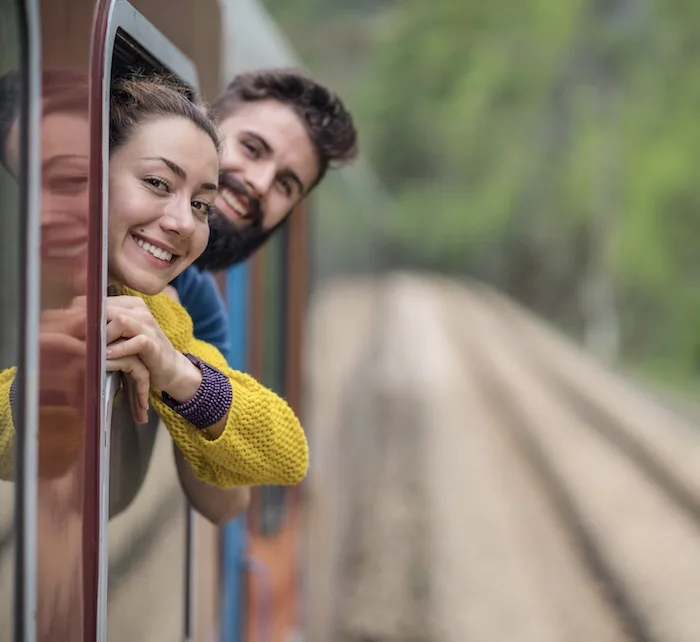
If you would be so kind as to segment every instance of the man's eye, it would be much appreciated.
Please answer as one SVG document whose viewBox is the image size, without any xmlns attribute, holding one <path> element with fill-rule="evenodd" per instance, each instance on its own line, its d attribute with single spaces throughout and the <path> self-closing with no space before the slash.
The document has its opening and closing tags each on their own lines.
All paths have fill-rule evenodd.
<svg viewBox="0 0 700 642">
<path fill-rule="evenodd" d="M 249 152 L 252 157 L 257 158 L 259 157 L 259 151 L 257 147 L 253 144 L 247 142 L 243 142 L 243 145 L 248 152 Z"/>
<path fill-rule="evenodd" d="M 290 196 L 292 193 L 292 187 L 291 182 L 287 179 L 282 178 L 278 182 L 278 183 L 286 196 Z"/>
</svg>

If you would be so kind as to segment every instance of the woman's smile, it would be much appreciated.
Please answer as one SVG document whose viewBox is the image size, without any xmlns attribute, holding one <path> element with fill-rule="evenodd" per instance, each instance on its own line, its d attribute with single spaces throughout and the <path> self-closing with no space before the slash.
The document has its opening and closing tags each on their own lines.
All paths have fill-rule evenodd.
<svg viewBox="0 0 700 642">
<path fill-rule="evenodd" d="M 147 240 L 140 236 L 130 232 L 130 237 L 139 248 L 140 252 L 149 263 L 149 264 L 162 269 L 166 269 L 171 268 L 177 261 L 180 256 L 173 251 L 165 244 L 151 239 Z"/>
</svg>

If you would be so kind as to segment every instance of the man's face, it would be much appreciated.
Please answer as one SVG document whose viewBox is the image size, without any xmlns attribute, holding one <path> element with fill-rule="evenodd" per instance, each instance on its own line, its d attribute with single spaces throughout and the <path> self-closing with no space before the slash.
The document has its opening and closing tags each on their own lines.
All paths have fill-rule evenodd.
<svg viewBox="0 0 700 642">
<path fill-rule="evenodd" d="M 218 211 L 238 230 L 256 226 L 261 231 L 268 231 L 276 227 L 309 190 L 318 175 L 319 165 L 313 145 L 303 124 L 292 108 L 273 99 L 240 104 L 220 123 L 219 128 L 223 140 L 220 170 L 220 191 L 215 204 Z"/>
</svg>

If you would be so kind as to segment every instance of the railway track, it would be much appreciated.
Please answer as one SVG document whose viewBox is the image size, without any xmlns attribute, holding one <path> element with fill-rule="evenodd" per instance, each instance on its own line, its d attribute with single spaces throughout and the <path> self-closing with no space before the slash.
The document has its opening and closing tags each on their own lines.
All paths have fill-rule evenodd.
<svg viewBox="0 0 700 642">
<path fill-rule="evenodd" d="M 535 371 L 550 386 L 613 447 L 643 470 L 679 509 L 684 512 L 700 531 L 700 449 L 698 445 L 699 426 L 689 413 L 674 412 L 672 406 L 663 403 L 659 397 L 626 382 L 590 358 L 581 358 L 580 350 L 564 338 L 545 326 L 529 313 L 493 291 L 480 286 L 475 289 L 487 306 L 496 306 L 498 322 L 508 336 L 511 349 Z"/>
<path fill-rule="evenodd" d="M 528 463 L 534 478 L 568 536 L 569 542 L 586 568 L 590 584 L 600 593 L 623 638 L 632 642 L 682 642 L 700 639 L 700 623 L 691 605 L 700 595 L 695 578 L 700 574 L 700 542 L 697 485 L 700 480 L 697 464 L 700 447 L 697 435 L 680 418 L 649 402 L 602 369 L 591 367 L 591 360 L 557 338 L 545 327 L 495 295 L 450 285 L 444 298 L 455 342 L 478 377 L 485 400 L 495 410 L 521 457 Z M 638 415 L 646 405 L 647 416 Z"/>
<path fill-rule="evenodd" d="M 374 412 L 365 413 L 364 420 L 372 425 L 377 451 L 372 468 L 363 468 L 362 479 L 375 479 L 374 492 L 354 519 L 363 526 L 362 546 L 352 551 L 353 568 L 342 580 L 353 585 L 343 593 L 356 596 L 339 616 L 342 634 L 333 640 L 388 642 L 405 640 L 417 613 L 421 613 L 420 641 L 450 642 L 485 640 L 492 642 L 690 642 L 700 639 L 700 619 L 694 614 L 700 595 L 700 533 L 698 517 L 700 490 L 700 431 L 693 421 L 677 414 L 591 358 L 533 316 L 487 289 L 436 278 L 399 275 L 386 279 L 378 332 L 380 339 L 373 363 L 349 374 L 354 397 L 374 398 Z M 393 589 L 388 577 L 408 578 L 419 560 L 421 592 Z M 397 456 L 409 462 L 405 467 L 395 465 Z M 369 368 L 377 375 L 366 381 Z"/>
</svg>

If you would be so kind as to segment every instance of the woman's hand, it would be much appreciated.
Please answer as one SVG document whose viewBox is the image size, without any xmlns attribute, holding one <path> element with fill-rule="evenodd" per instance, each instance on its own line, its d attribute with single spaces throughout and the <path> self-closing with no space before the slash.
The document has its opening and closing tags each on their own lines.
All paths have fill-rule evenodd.
<svg viewBox="0 0 700 642">
<path fill-rule="evenodd" d="M 142 298 L 129 296 L 108 297 L 106 303 L 107 325 L 107 355 L 108 370 L 121 370 L 130 374 L 137 382 L 139 406 L 142 406 L 144 390 L 152 388 L 165 392 L 179 402 L 185 402 L 194 396 L 201 383 L 201 371 L 182 354 L 175 349 L 152 315 Z"/>
<path fill-rule="evenodd" d="M 132 417 L 136 423 L 143 424 L 148 423 L 149 396 L 150 390 L 150 375 L 146 367 L 137 356 L 128 356 L 123 358 L 113 359 L 107 359 L 106 366 L 107 371 L 121 371 L 123 375 L 122 381 L 124 393 L 130 408 Z M 119 339 L 112 346 L 124 341 Z"/>
<path fill-rule="evenodd" d="M 72 406 L 82 411 L 82 400 L 84 393 L 85 359 L 86 355 L 85 340 L 86 318 L 85 309 L 79 304 L 67 309 L 42 311 L 40 323 L 40 357 L 41 361 L 39 389 L 40 393 L 40 405 L 45 406 Z"/>
</svg>

